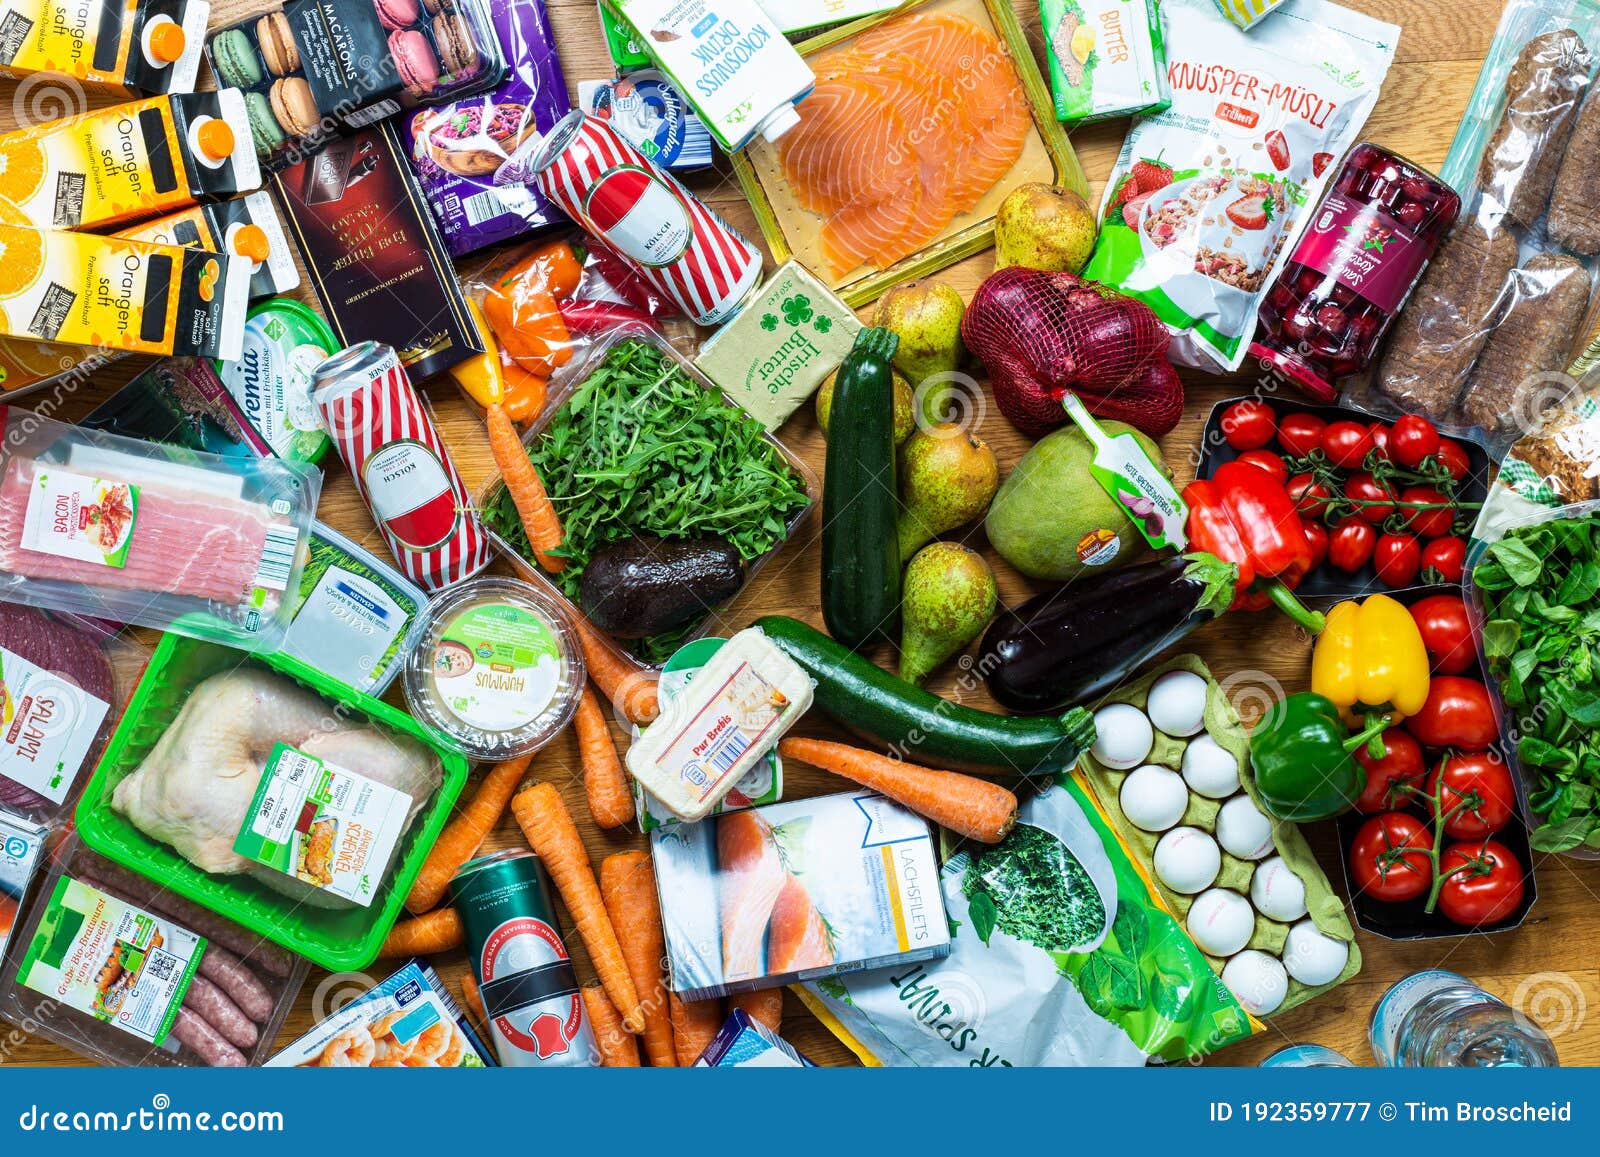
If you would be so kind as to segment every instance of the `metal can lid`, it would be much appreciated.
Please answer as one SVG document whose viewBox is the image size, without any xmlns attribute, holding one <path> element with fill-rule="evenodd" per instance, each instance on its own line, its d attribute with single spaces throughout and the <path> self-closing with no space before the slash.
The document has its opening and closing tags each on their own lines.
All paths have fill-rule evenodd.
<svg viewBox="0 0 1600 1157">
<path fill-rule="evenodd" d="M 512 848 L 479 856 L 467 861 L 461 865 L 450 880 L 454 882 L 494 864 L 525 858 L 531 859 L 543 866 L 540 858 L 533 850 Z"/>
</svg>

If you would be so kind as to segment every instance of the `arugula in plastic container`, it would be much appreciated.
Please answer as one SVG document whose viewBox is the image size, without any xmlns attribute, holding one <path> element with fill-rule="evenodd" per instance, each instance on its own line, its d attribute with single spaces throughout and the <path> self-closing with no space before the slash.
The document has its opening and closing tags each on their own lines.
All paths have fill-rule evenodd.
<svg viewBox="0 0 1600 1157">
<path fill-rule="evenodd" d="M 1543 821 L 1529 836 L 1534 851 L 1563 852 L 1581 848 L 1600 850 L 1600 516 L 1592 515 L 1519 526 L 1488 547 L 1471 574 L 1484 606 L 1483 652 L 1514 726 L 1517 756 L 1527 781 L 1529 806 Z"/>
</svg>

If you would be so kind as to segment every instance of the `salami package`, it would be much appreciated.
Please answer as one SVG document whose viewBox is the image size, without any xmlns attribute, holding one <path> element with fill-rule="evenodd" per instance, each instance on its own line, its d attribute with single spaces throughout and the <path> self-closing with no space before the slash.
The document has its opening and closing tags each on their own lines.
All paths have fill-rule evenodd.
<svg viewBox="0 0 1600 1157">
<path fill-rule="evenodd" d="M 1345 400 L 1381 413 L 1421 413 L 1447 432 L 1473 437 L 1498 455 L 1523 434 L 1534 432 L 1543 413 L 1573 392 L 1572 372 L 1593 360 L 1591 305 L 1596 256 L 1600 254 L 1600 190 L 1596 157 L 1600 142 L 1600 102 L 1589 79 L 1600 56 L 1600 4 L 1592 0 L 1512 0 L 1502 16 L 1469 104 L 1439 175 L 1463 197 L 1460 222 L 1442 244 L 1405 305 L 1372 372 L 1347 384 Z"/>
<path fill-rule="evenodd" d="M 1311 206 L 1334 171 L 1331 163 L 1354 142 L 1375 102 L 1394 54 L 1399 28 L 1323 0 L 1288 0 L 1269 21 L 1247 34 L 1221 14 L 1213 0 L 1168 0 L 1160 6 L 1165 22 L 1171 107 L 1133 121 L 1103 197 L 1101 233 L 1084 275 L 1148 303 L 1172 332 L 1171 360 L 1217 372 L 1237 370 L 1245 358 L 1261 304 Z"/>
</svg>

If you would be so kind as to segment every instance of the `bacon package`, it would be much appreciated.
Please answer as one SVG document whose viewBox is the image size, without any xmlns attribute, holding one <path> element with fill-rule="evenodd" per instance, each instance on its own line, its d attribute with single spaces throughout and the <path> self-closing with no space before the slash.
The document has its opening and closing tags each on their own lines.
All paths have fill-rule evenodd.
<svg viewBox="0 0 1600 1157">
<path fill-rule="evenodd" d="M 5 443 L 0 456 L 0 597 L 40 608 L 153 627 L 251 650 L 276 650 L 292 616 L 292 601 L 283 596 L 297 584 L 322 478 L 312 466 L 275 459 L 250 462 L 160 446 L 69 425 L 14 407 L 0 407 Z"/>
</svg>

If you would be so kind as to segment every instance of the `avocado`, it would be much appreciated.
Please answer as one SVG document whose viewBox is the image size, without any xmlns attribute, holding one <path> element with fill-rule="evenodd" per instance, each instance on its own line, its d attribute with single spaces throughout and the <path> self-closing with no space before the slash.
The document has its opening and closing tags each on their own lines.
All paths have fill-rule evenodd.
<svg viewBox="0 0 1600 1157">
<path fill-rule="evenodd" d="M 991 505 L 984 525 L 989 539 L 997 552 L 1023 574 L 1040 580 L 1068 581 L 1087 571 L 1123 566 L 1146 546 L 1124 507 L 1110 496 L 1088 469 L 1095 455 L 1091 443 L 1076 426 L 1066 426 L 1042 438 L 1024 456 L 1005 479 Z M 1129 432 L 1169 479 L 1158 444 L 1125 423 L 1101 419 L 1100 425 L 1110 437 Z"/>
<path fill-rule="evenodd" d="M 590 558 L 580 579 L 580 598 L 584 611 L 597 628 L 617 638 L 632 639 L 650 637 L 687 623 L 735 595 L 744 582 L 744 569 L 739 553 L 720 537 L 668 540 L 652 536 L 636 536 L 614 544 Z"/>
</svg>

